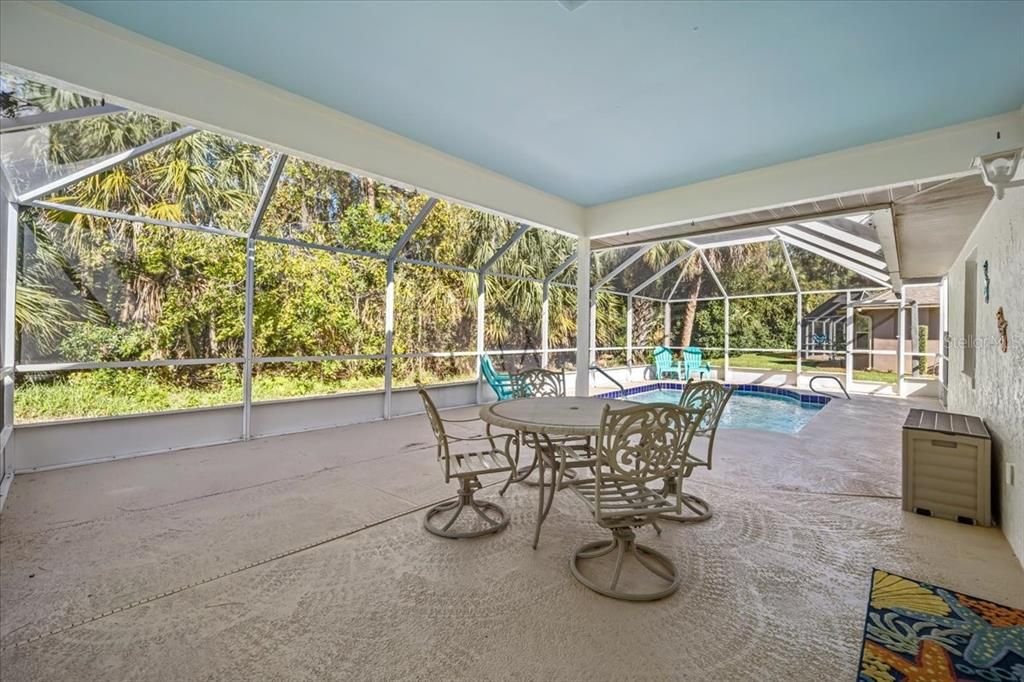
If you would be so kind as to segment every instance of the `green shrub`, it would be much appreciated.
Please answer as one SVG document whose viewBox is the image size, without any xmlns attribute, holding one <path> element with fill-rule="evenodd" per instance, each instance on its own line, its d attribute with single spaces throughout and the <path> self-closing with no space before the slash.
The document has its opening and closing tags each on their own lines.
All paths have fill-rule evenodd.
<svg viewBox="0 0 1024 682">
<path fill-rule="evenodd" d="M 67 337 L 62 340 L 60 347 L 61 357 L 69 361 L 124 361 L 149 359 L 150 349 L 154 347 L 154 336 L 141 325 L 115 326 L 105 326 L 87 322 L 72 325 Z"/>
</svg>

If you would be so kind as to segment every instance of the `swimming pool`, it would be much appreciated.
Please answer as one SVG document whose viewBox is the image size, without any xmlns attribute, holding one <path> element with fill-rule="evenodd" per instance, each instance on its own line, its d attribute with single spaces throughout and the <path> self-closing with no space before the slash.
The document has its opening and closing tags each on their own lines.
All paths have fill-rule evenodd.
<svg viewBox="0 0 1024 682">
<path fill-rule="evenodd" d="M 720 424 L 720 428 L 739 429 L 754 429 L 793 434 L 799 432 L 829 401 L 829 397 L 809 395 L 786 389 L 753 385 L 737 385 L 736 390 L 725 409 Z M 678 403 L 682 389 L 682 384 L 661 383 L 629 389 L 624 396 L 621 391 L 602 394 L 598 397 L 619 398 L 635 402 L 650 403 L 661 402 Z"/>
</svg>

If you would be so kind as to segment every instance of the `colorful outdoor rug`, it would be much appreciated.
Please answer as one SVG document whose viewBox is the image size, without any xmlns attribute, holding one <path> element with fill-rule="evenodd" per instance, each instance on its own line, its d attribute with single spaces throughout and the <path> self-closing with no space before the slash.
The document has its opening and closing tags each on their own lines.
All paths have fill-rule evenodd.
<svg viewBox="0 0 1024 682">
<path fill-rule="evenodd" d="M 875 569 L 865 624 L 858 682 L 961 682 L 971 680 L 1024 682 L 1024 611 L 961 594 Z"/>
</svg>

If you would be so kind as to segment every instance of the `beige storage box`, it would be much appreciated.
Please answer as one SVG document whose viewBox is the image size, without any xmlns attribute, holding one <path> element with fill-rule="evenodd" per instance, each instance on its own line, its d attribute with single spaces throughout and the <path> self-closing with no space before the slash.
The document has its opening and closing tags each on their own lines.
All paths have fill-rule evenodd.
<svg viewBox="0 0 1024 682">
<path fill-rule="evenodd" d="M 976 417 L 912 408 L 903 427 L 902 480 L 903 510 L 976 525 L 991 526 L 991 439 L 983 421 Z"/>
</svg>

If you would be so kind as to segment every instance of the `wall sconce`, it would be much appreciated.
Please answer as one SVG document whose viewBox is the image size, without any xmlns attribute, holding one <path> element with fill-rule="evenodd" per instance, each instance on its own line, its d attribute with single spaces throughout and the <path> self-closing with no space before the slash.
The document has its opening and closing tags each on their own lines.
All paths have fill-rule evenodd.
<svg viewBox="0 0 1024 682">
<path fill-rule="evenodd" d="M 1022 148 L 1008 148 L 1001 141 L 1001 133 L 997 131 L 995 143 L 987 150 L 974 159 L 972 166 L 981 169 L 985 183 L 994 189 L 996 199 L 1003 199 L 1006 188 L 1015 187 L 1024 187 L 1024 180 L 1013 181 L 1020 164 L 1022 153 Z"/>
</svg>

